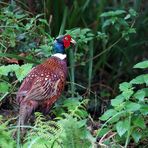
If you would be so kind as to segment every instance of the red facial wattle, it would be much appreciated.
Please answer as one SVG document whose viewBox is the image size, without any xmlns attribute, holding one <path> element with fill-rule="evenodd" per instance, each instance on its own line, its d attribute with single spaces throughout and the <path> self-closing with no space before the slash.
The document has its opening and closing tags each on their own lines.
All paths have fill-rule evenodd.
<svg viewBox="0 0 148 148">
<path fill-rule="evenodd" d="M 67 48 L 70 46 L 71 36 L 69 35 L 65 35 L 63 39 L 64 47 Z"/>
</svg>

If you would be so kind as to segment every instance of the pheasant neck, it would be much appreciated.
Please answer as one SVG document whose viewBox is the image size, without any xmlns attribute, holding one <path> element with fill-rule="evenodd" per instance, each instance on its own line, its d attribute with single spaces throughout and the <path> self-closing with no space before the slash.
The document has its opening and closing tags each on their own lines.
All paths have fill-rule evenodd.
<svg viewBox="0 0 148 148">
<path fill-rule="evenodd" d="M 66 54 L 58 53 L 56 53 L 51 56 L 56 57 L 62 60 L 66 59 Z"/>
</svg>

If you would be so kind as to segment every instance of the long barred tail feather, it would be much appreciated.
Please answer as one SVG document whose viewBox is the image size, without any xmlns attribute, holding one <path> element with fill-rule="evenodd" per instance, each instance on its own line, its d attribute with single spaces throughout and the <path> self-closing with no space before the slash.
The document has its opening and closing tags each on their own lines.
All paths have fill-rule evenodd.
<svg viewBox="0 0 148 148">
<path fill-rule="evenodd" d="M 19 117 L 18 125 L 20 128 L 22 134 L 26 133 L 25 132 L 25 128 L 22 126 L 24 126 L 31 115 L 32 112 L 38 107 L 38 103 L 34 101 L 24 101 L 26 102 L 21 102 L 20 106 Z"/>
</svg>

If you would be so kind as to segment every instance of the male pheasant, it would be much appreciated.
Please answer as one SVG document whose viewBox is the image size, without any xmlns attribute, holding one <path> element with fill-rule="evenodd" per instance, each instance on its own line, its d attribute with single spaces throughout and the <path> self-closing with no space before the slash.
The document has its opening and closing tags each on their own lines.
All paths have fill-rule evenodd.
<svg viewBox="0 0 148 148">
<path fill-rule="evenodd" d="M 20 106 L 19 117 L 19 125 L 23 126 L 24 125 L 26 121 L 30 116 L 33 111 L 39 107 L 44 111 L 48 112 L 54 102 L 58 99 L 62 92 L 63 91 L 67 73 L 67 66 L 65 50 L 67 48 L 72 44 L 73 44 L 77 43 L 72 39 L 70 35 L 66 35 L 56 38 L 56 39 L 53 44 L 53 48 L 54 54 L 43 63 L 34 67 L 24 80 L 18 91 L 17 96 L 17 102 L 18 102 Z"/>
</svg>

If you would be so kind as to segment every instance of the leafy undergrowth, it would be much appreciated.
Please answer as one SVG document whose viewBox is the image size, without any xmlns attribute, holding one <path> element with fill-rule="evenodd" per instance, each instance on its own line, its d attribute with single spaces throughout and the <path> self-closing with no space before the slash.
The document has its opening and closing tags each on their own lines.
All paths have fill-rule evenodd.
<svg viewBox="0 0 148 148">
<path fill-rule="evenodd" d="M 67 109 L 67 113 L 63 113 L 52 121 L 47 121 L 44 116 L 39 113 L 36 113 L 36 119 L 35 124 L 29 132 L 25 139 L 26 139 L 25 142 L 24 147 L 46 147 L 46 145 L 55 148 L 65 147 L 66 148 L 73 147 L 71 148 L 82 147 L 90 147 L 92 142 L 93 142 L 93 138 L 89 131 L 87 130 L 86 125 L 86 117 L 87 113 L 85 110 L 84 105 L 87 105 L 82 101 L 81 103 L 80 100 L 75 100 L 75 104 L 72 98 L 69 98 L 65 103 L 63 107 Z M 68 102 L 68 107 L 65 106 Z M 69 106 L 70 104 L 71 106 L 70 108 Z"/>
<path fill-rule="evenodd" d="M 148 87 L 147 89 L 148 83 L 148 74 L 142 74 L 133 79 L 129 82 L 124 82 L 119 85 L 119 87 L 121 94 L 120 94 L 113 99 L 111 101 L 112 108 L 107 110 L 99 119 L 102 121 L 106 121 L 98 131 L 97 135 L 100 137 L 104 136 L 101 138 L 100 143 L 103 145 L 108 145 L 107 143 L 111 144 L 109 143 L 113 142 L 116 146 L 116 144 L 121 143 L 126 147 L 127 147 L 129 143 L 135 141 L 133 142 L 137 144 L 141 141 L 145 141 L 145 145 L 146 144 L 148 136 L 147 122 L 148 114 L 148 98 L 147 100 L 148 94 Z M 134 68 L 145 69 L 145 71 L 148 67 L 148 61 L 144 61 L 139 63 L 134 66 Z M 108 134 L 110 138 L 105 139 L 105 138 Z"/>
<path fill-rule="evenodd" d="M 117 96 L 111 100 L 112 107 L 105 112 L 99 119 L 105 123 L 99 124 L 92 119 L 89 115 L 86 109 L 89 99 L 84 99 L 79 96 L 75 98 L 69 98 L 62 102 L 63 103 L 58 105 L 52 110 L 51 114 L 56 116 L 49 120 L 39 112 L 35 113 L 36 118 L 34 124 L 31 126 L 26 127 L 27 132 L 25 137 L 23 137 L 23 142 L 21 142 L 21 137 L 20 133 L 16 136 L 17 142 L 11 137 L 12 130 L 17 129 L 19 132 L 19 127 L 13 126 L 7 122 L 2 121 L 2 118 L 0 118 L 1 125 L 0 126 L 1 133 L 0 131 L 0 147 L 4 148 L 5 146 L 16 147 L 33 148 L 37 147 L 40 148 L 47 147 L 60 148 L 62 147 L 67 148 L 71 147 L 74 148 L 78 148 L 83 147 L 88 148 L 98 146 L 124 147 L 138 145 L 142 140 L 146 145 L 148 136 L 147 121 L 148 108 L 147 103 L 148 91 L 147 87 L 148 83 L 148 74 L 142 74 L 133 79 L 129 82 L 124 82 L 120 84 L 119 88 L 122 93 Z M 134 68 L 144 69 L 148 68 L 148 61 L 144 61 L 135 65 Z M 99 129 L 93 129 L 94 124 L 98 124 Z M 10 130 L 7 130 L 9 126 Z"/>
</svg>

